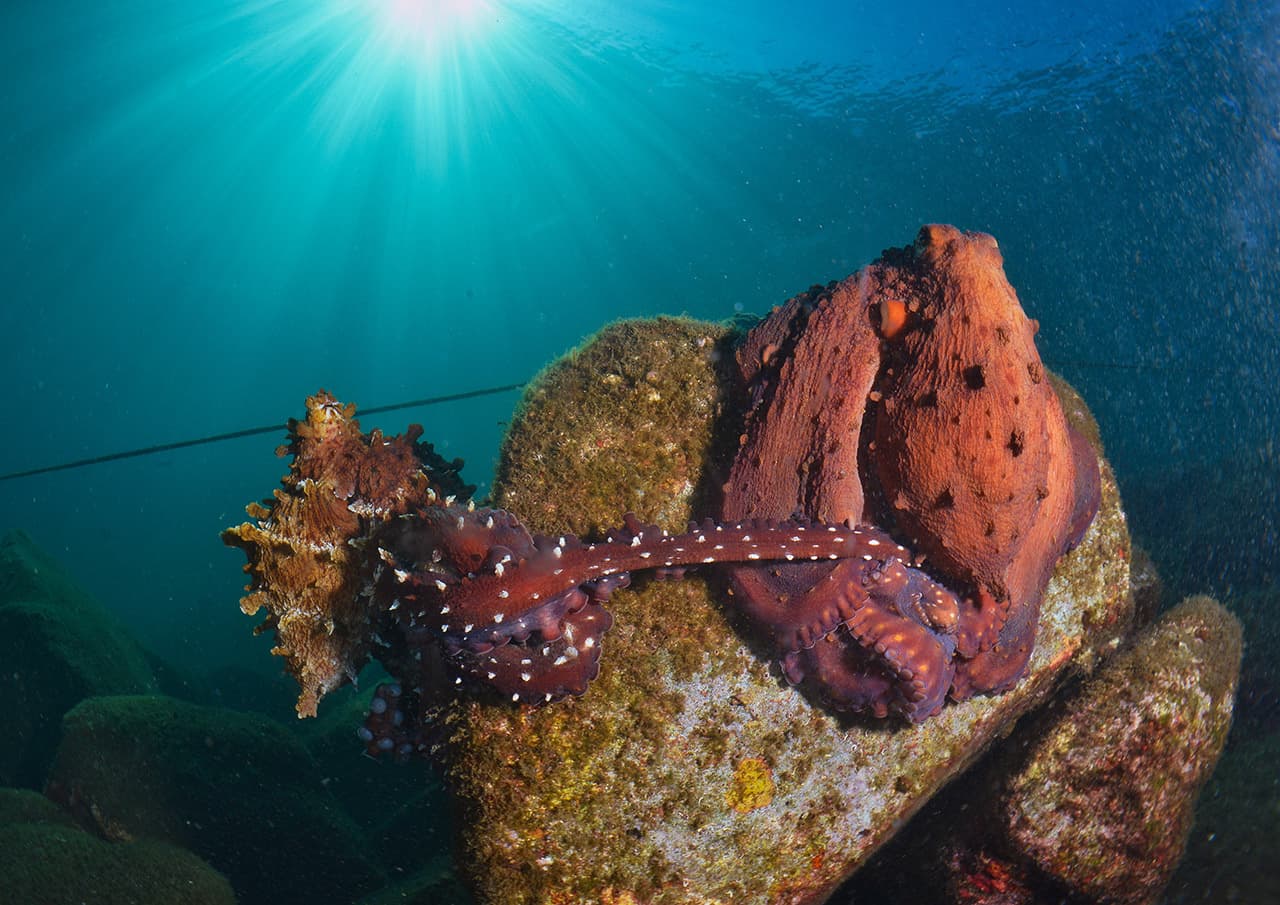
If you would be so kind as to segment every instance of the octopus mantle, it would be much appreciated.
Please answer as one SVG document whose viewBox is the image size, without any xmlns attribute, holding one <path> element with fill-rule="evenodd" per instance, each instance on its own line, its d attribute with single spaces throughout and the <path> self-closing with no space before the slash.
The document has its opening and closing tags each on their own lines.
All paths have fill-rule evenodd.
<svg viewBox="0 0 1280 905">
<path fill-rule="evenodd" d="M 838 283 L 812 289 L 788 301 L 751 332 L 737 354 L 739 375 L 751 401 L 740 445 L 726 484 L 721 514 L 724 518 L 803 516 L 829 522 L 875 523 L 918 554 L 914 562 L 961 596 L 958 610 L 946 616 L 901 612 L 874 599 L 851 620 L 835 604 L 847 583 L 841 565 L 729 569 L 737 604 L 758 621 L 803 606 L 824 611 L 812 634 L 824 643 L 799 644 L 780 636 L 778 648 L 793 682 L 812 675 L 825 696 L 838 706 L 884 713 L 895 707 L 917 722 L 937 711 L 947 690 L 954 699 L 1007 689 L 1026 672 L 1043 592 L 1058 558 L 1078 542 L 1099 508 L 1100 488 L 1097 454 L 1068 423 L 1033 343 L 1038 324 L 1025 317 L 993 237 L 932 224 L 923 228 L 913 246 L 887 251 L 880 260 Z M 930 694 L 902 678 L 927 676 Z M 823 601 L 813 601 L 814 587 L 830 588 Z"/>
</svg>

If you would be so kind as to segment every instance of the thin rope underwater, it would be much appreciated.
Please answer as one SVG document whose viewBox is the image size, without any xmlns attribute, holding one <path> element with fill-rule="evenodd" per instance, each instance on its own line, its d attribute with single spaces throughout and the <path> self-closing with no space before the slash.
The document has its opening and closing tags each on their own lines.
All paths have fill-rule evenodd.
<svg viewBox="0 0 1280 905">
<path fill-rule="evenodd" d="M 120 460 L 284 430 L 283 424 L 274 424 L 168 443 L 154 445 L 47 466 L 0 474 L 0 482 Z M 373 407 L 361 407 L 361 416 L 487 396 L 523 389 L 526 383 L 517 383 Z M 1154 364 L 1077 360 L 1046 361 L 1052 368 L 1073 367 L 1088 370 L 1181 371 L 1193 373 L 1216 373 L 1216 369 Z"/>
<path fill-rule="evenodd" d="M 250 428 L 101 455 L 69 462 L 23 470 L 0 475 L 0 482 L 130 458 L 257 435 L 285 431 L 284 422 L 270 425 Z M 521 389 L 526 384 L 517 383 L 458 393 L 425 398 L 381 406 L 360 408 L 361 416 L 410 408 L 421 407 L 503 393 Z"/>
</svg>

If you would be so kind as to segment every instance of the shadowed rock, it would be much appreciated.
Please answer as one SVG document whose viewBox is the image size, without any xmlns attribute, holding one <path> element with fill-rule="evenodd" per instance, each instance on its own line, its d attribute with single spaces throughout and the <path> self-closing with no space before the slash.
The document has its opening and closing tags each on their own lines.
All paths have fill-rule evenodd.
<svg viewBox="0 0 1280 905">
<path fill-rule="evenodd" d="M 383 879 L 364 853 L 356 829 L 325 789 L 314 761 L 293 734 L 264 717 L 215 708 L 202 707 L 159 696 L 122 696 L 87 699 L 64 718 L 63 738 L 50 773 L 48 793 L 107 838 L 121 841 L 147 837 L 177 844 L 198 854 L 230 879 L 243 904 L 353 900 Z"/>
<path fill-rule="evenodd" d="M 84 698 L 96 695 L 141 693 L 154 690 L 156 684 L 144 650 L 129 636 L 123 626 L 86 593 L 66 572 L 62 566 L 40 549 L 24 531 L 13 531 L 0 538 L 0 664 L 0 724 L 4 729 L 5 744 L 0 747 L 0 784 L 40 787 L 56 745 L 63 714 Z"/>
<path fill-rule="evenodd" d="M 1107 661 L 1033 747 L 1024 766 L 1006 779 L 1000 818 L 1009 851 L 1074 894 L 1090 901 L 1141 904 L 1156 901 L 1181 857 L 1191 828 L 1196 798 L 1222 752 L 1230 725 L 1240 666 L 1242 640 L 1239 621 L 1210 597 L 1193 597 L 1169 612 L 1135 638 L 1132 648 Z M 1057 901 L 1048 895 L 1038 901 Z"/>
<path fill-rule="evenodd" d="M 599 677 L 586 695 L 538 711 L 466 702 L 459 711 L 448 775 L 464 806 L 465 863 L 482 901 L 507 903 L 588 900 L 664 903 L 725 900 L 760 903 L 820 901 L 949 779 L 965 768 L 1013 719 L 1045 700 L 1068 671 L 1089 669 L 1123 632 L 1131 615 L 1127 529 L 1110 469 L 1103 463 L 1102 510 L 1079 547 L 1060 562 L 1045 595 L 1029 674 L 1011 693 L 950 706 L 924 724 L 843 721 L 783 682 L 719 596 L 697 577 L 678 583 L 659 582 L 614 595 L 615 626 L 606 638 Z M 722 466 L 712 452 L 717 402 L 723 392 L 715 377 L 722 327 L 664 319 L 614 325 L 571 356 L 549 368 L 527 394 L 505 445 L 496 502 L 519 510 L 533 531 L 553 532 L 609 524 L 622 504 L 673 530 L 690 518 L 698 476 L 687 463 L 702 460 L 712 473 Z M 1083 407 L 1072 396 L 1063 408 L 1074 417 Z"/>
<path fill-rule="evenodd" d="M 177 901 L 191 905 L 235 905 L 236 898 L 226 880 L 198 857 L 174 846 L 150 840 L 111 843 L 98 839 L 76 826 L 70 816 L 41 795 L 28 790 L 0 789 L 0 901 L 26 904 L 91 902 L 95 905 L 168 905 Z"/>
</svg>

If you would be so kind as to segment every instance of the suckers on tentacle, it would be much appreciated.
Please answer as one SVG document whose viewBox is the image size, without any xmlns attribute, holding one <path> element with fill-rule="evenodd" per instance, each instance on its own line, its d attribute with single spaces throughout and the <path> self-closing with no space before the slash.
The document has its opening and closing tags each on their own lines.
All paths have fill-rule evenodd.
<svg viewBox="0 0 1280 905">
<path fill-rule="evenodd" d="M 639 569 L 671 574 L 688 567 L 731 564 L 850 562 L 847 578 L 855 587 L 847 611 L 814 611 L 801 601 L 778 600 L 772 613 L 747 613 L 768 634 L 779 659 L 809 646 L 854 618 L 866 600 L 896 597 L 897 615 L 943 633 L 954 630 L 955 597 L 908 564 L 910 553 L 874 528 L 819 525 L 802 521 L 749 520 L 725 525 L 707 521 L 673 536 L 628 514 L 622 526 L 597 543 L 584 543 L 573 535 L 532 537 L 513 514 L 501 510 L 429 506 L 388 523 L 370 541 L 374 575 L 373 610 L 380 637 L 398 637 L 412 647 L 438 646 L 455 674 L 455 681 L 484 686 L 515 702 L 543 703 L 583 692 L 598 672 L 601 642 L 613 619 L 602 604 Z"/>
</svg>

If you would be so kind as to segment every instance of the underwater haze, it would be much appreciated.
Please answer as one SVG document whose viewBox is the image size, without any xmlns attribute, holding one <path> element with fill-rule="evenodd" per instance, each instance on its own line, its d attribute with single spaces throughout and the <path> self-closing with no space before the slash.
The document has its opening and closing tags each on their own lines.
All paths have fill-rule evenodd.
<svg viewBox="0 0 1280 905">
<path fill-rule="evenodd" d="M 281 697 L 280 664 L 240 610 L 243 557 L 218 539 L 287 469 L 272 453 L 316 389 L 366 408 L 492 389 L 496 392 L 362 417 L 362 427 L 398 432 L 411 422 L 486 495 L 519 393 L 512 389 L 613 320 L 669 314 L 714 321 L 764 313 L 810 285 L 843 278 L 935 222 L 995 235 L 1046 364 L 1078 389 L 1096 416 L 1136 543 L 1151 554 L 1169 604 L 1190 593 L 1213 593 L 1244 622 L 1246 653 L 1235 731 L 1222 764 L 1253 797 L 1218 806 L 1225 815 L 1280 814 L 1280 777 L 1273 762 L 1231 758 L 1241 743 L 1280 735 L 1280 448 L 1280 4 L 1189 0 L 893 4 L 556 0 L 212 0 L 43 3 L 9 0 L 0 5 L 0 366 L 6 425 L 0 450 L 0 531 L 22 529 L 161 661 L 194 676 L 259 676 L 263 696 Z M 1176 876 L 1169 902 L 1229 901 L 1243 889 L 1278 889 L 1276 839 L 1233 856 L 1231 877 L 1215 871 L 1211 833 L 1192 831 L 1198 869 Z M 278 424 L 278 430 L 43 473 L 44 467 Z"/>
</svg>

